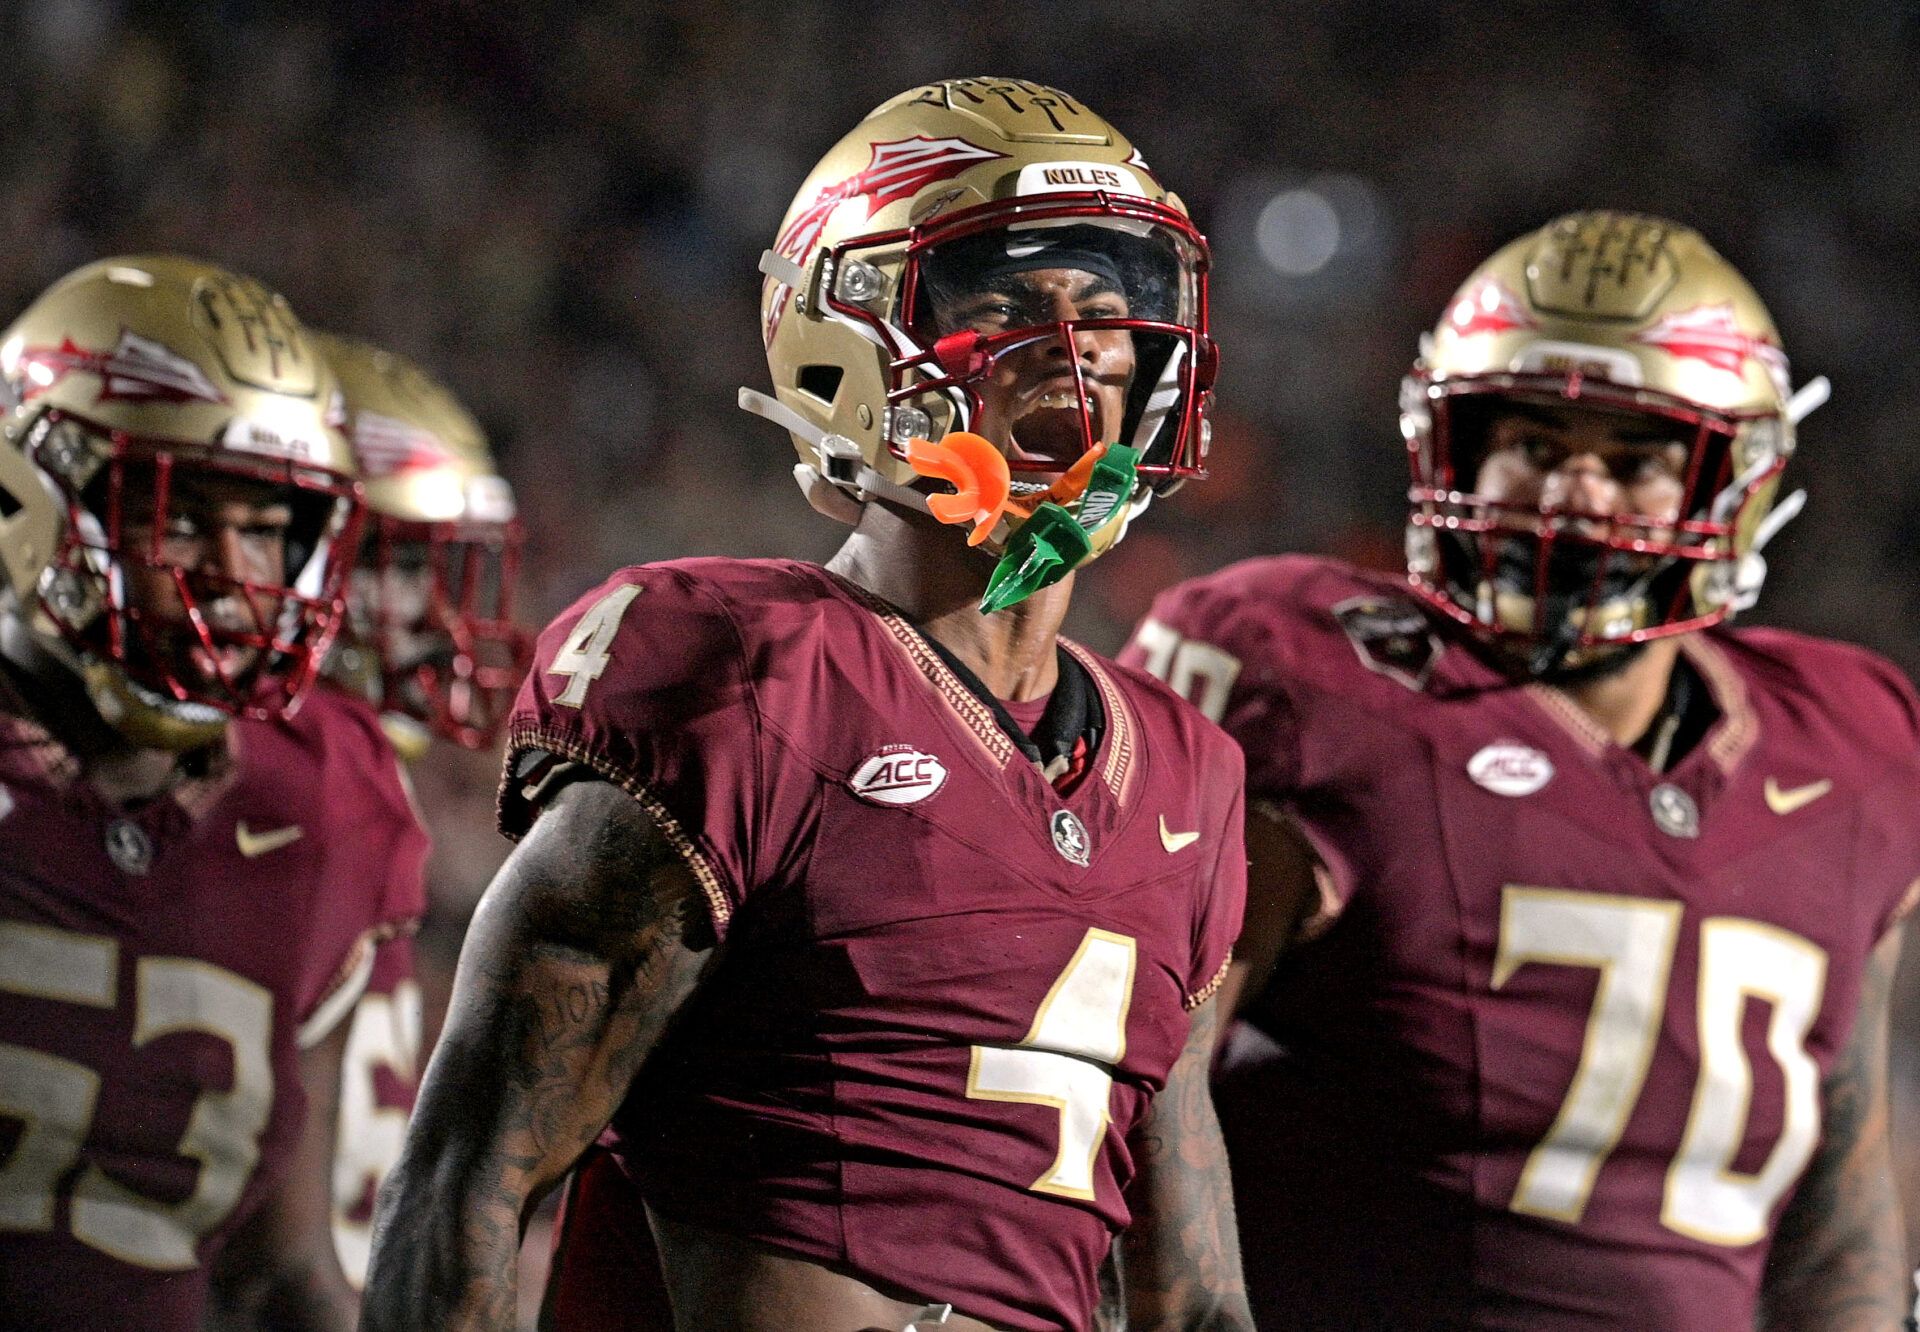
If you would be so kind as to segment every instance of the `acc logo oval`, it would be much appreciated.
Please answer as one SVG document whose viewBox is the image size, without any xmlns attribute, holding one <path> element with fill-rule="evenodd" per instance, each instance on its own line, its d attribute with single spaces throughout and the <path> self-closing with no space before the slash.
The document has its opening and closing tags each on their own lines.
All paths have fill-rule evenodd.
<svg viewBox="0 0 1920 1332">
<path fill-rule="evenodd" d="M 1504 796 L 1519 797 L 1533 794 L 1548 784 L 1554 775 L 1554 766 L 1546 754 L 1527 746 L 1509 741 L 1497 741 L 1482 748 L 1468 762 L 1467 771 L 1473 781 L 1487 790 Z"/>
<path fill-rule="evenodd" d="M 849 786 L 855 795 L 874 803 L 898 806 L 917 803 L 931 797 L 941 788 L 947 776 L 947 769 L 936 756 L 903 745 L 887 747 L 866 760 L 849 779 Z"/>
</svg>

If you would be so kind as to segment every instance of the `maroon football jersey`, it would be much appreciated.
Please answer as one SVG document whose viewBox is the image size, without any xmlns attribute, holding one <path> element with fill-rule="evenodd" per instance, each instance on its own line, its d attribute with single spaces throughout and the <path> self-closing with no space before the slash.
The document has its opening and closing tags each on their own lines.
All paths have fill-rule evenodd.
<svg viewBox="0 0 1920 1332">
<path fill-rule="evenodd" d="M 1913 691 L 1890 666 L 1860 649 L 1766 629 L 1714 630 L 1683 639 L 1685 658 L 1717 703 L 1719 721 L 1669 772 L 1658 774 L 1547 688 L 1509 685 L 1466 649 L 1448 644 L 1395 579 L 1301 557 L 1250 561 L 1164 593 L 1127 653 L 1211 708 L 1247 751 L 1250 802 L 1270 801 L 1296 818 L 1324 861 L 1323 911 L 1256 1003 L 1223 1068 L 1218 1095 L 1233 1154 L 1247 1268 L 1262 1319 L 1288 1328 L 1751 1329 L 1769 1234 L 1819 1138 L 1819 1083 L 1852 1031 L 1866 957 L 1904 907 L 1920 869 L 1920 756 Z"/>
<path fill-rule="evenodd" d="M 1085 1328 L 1110 1236 L 1129 1219 L 1121 1193 L 1133 1171 L 1125 1139 L 1182 1048 L 1191 1010 L 1217 986 L 1242 913 L 1241 760 L 1233 743 L 1160 684 L 1068 645 L 1096 686 L 1106 725 L 1084 780 L 1063 796 L 1020 754 L 989 712 L 898 614 L 817 566 L 792 562 L 697 560 L 626 570 L 583 599 L 546 631 L 511 725 L 509 773 L 522 750 L 543 750 L 587 764 L 641 800 L 699 878 L 724 947 L 718 965 L 615 1117 L 602 1145 L 661 1213 L 770 1244 L 1015 1329 Z M 517 835 L 532 817 L 509 781 L 502 827 Z"/>
<path fill-rule="evenodd" d="M 197 1329 L 213 1250 L 279 1179 L 306 1114 L 297 1055 L 340 1022 L 366 979 L 377 943 L 420 913 L 420 833 L 401 790 L 395 761 L 369 710 L 322 692 L 291 723 L 236 723 L 209 773 L 128 814 L 113 809 L 78 775 L 75 760 L 7 696 L 0 711 L 0 1327 L 30 1329 Z"/>
</svg>

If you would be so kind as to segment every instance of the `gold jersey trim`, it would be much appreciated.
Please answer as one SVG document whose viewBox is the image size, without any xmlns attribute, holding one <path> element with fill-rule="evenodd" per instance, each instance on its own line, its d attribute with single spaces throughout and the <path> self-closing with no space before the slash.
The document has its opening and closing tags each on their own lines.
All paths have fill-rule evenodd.
<svg viewBox="0 0 1920 1332">
<path fill-rule="evenodd" d="M 716 933 L 723 934 L 732 914 L 732 904 L 724 889 L 721 877 L 672 813 L 644 783 L 572 737 L 557 730 L 529 725 L 521 725 L 511 728 L 503 773 L 503 798 L 513 780 L 513 768 L 521 752 L 537 748 L 588 767 L 635 799 L 654 821 L 661 834 L 689 868 L 707 900 Z"/>
<path fill-rule="evenodd" d="M 1724 773 L 1730 774 L 1758 741 L 1758 718 L 1751 705 L 1745 684 L 1720 648 L 1704 637 L 1692 635 L 1680 639 L 1680 650 L 1703 676 L 1724 716 L 1707 744 L 1708 753 Z"/>
<path fill-rule="evenodd" d="M 1109 731 L 1106 760 L 1102 767 L 1101 777 L 1120 806 L 1124 807 L 1134 765 L 1136 727 L 1130 707 L 1097 656 L 1064 636 L 1059 643 L 1079 661 L 1096 683 L 1105 706 Z"/>
<path fill-rule="evenodd" d="M 1198 991 L 1183 1000 L 1184 1008 L 1188 1011 L 1193 1011 L 1213 997 L 1225 980 L 1233 960 L 1233 951 L 1230 947 L 1220 966 L 1207 983 Z"/>
<path fill-rule="evenodd" d="M 1681 637 L 1678 648 L 1703 677 L 1721 716 L 1710 732 L 1706 744 L 1707 754 L 1724 773 L 1730 774 L 1751 750 L 1758 737 L 1759 724 L 1743 681 L 1720 648 L 1697 633 Z M 1597 758 L 1616 746 L 1610 733 L 1563 694 L 1546 684 L 1536 682 L 1525 685 L 1525 692 L 1568 731 L 1589 755 Z"/>
<path fill-rule="evenodd" d="M 900 649 L 988 754 L 996 766 L 1004 768 L 1014 753 L 1013 743 L 1003 732 L 989 709 L 962 683 L 929 647 L 918 631 L 894 607 L 862 587 L 828 571 L 838 584 L 878 619 Z"/>
</svg>

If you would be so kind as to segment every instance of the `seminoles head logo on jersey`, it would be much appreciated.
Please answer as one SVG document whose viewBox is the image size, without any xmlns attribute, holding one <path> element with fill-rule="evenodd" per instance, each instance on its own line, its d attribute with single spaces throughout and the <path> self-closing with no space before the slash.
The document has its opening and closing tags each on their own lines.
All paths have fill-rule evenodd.
<svg viewBox="0 0 1920 1332">
<path fill-rule="evenodd" d="M 1694 359 L 1736 376 L 1744 375 L 1747 360 L 1757 358 L 1774 378 L 1784 384 L 1787 373 L 1787 361 L 1783 350 L 1769 338 L 1746 333 L 1737 326 L 1731 303 L 1704 305 L 1664 316 L 1631 337 L 1631 341 L 1659 348 L 1678 358 Z"/>
<path fill-rule="evenodd" d="M 1071 863 L 1084 868 L 1089 864 L 1090 844 L 1085 826 L 1073 812 L 1066 810 L 1058 810 L 1050 818 L 1050 829 L 1054 845 L 1059 854 Z"/>
<path fill-rule="evenodd" d="M 867 200 L 866 217 L 870 218 L 885 206 L 911 197 L 931 184 L 948 179 L 978 163 L 1007 156 L 958 138 L 935 139 L 920 134 L 907 139 L 872 144 L 870 165 L 848 178 L 822 188 L 808 205 L 796 213 L 774 243 L 776 253 L 802 266 L 818 242 L 830 216 L 843 203 L 862 196 Z M 785 284 L 776 284 L 768 311 L 764 339 L 770 344 L 780 324 L 791 291 Z"/>
<path fill-rule="evenodd" d="M 106 350 L 86 350 L 64 336 L 58 347 L 31 346 L 21 349 L 18 365 L 21 398 L 26 401 L 49 390 L 71 373 L 92 374 L 101 380 L 96 402 L 177 403 L 200 401 L 219 405 L 229 400 L 196 363 L 156 341 L 123 329 L 115 346 Z"/>
</svg>

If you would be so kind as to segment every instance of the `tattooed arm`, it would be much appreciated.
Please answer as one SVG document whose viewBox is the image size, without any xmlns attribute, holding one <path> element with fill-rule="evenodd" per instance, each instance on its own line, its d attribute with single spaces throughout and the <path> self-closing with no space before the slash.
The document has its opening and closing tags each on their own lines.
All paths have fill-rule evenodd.
<svg viewBox="0 0 1920 1332">
<path fill-rule="evenodd" d="M 1135 1216 L 1121 1243 L 1122 1268 L 1127 1289 L 1128 1325 L 1134 1332 L 1251 1332 L 1253 1324 L 1243 1279 L 1225 1147 L 1211 1098 L 1209 1076 L 1220 1006 L 1217 997 L 1196 1009 L 1185 1048 L 1131 1140 L 1138 1171 L 1128 1197 Z"/>
<path fill-rule="evenodd" d="M 506 1329 L 515 1326 L 515 1262 L 525 1216 L 607 1124 L 641 1064 L 697 984 L 715 945 L 698 884 L 637 802 L 607 782 L 585 779 L 561 788 L 482 898 L 463 947 L 445 1031 L 425 1075 L 403 1155 L 380 1194 L 362 1328 L 367 1332 L 397 1329 Z"/>
<path fill-rule="evenodd" d="M 1902 1224 L 1890 1159 L 1887 1072 L 1890 990 L 1899 955 L 1900 931 L 1896 929 L 1876 948 L 1867 970 L 1856 1028 L 1846 1050 L 1823 1084 L 1823 1140 L 1780 1221 L 1764 1275 L 1759 1328 L 1832 1332 L 1888 1332 L 1901 1327 L 1911 1299 Z"/>
</svg>

